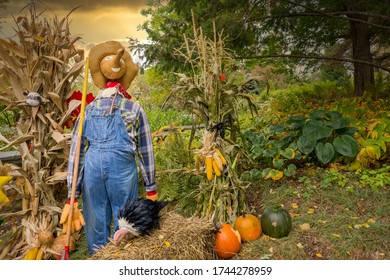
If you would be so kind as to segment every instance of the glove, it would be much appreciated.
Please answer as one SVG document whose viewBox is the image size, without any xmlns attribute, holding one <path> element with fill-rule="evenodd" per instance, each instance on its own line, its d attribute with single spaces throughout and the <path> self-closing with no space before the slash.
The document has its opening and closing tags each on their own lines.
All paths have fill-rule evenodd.
<svg viewBox="0 0 390 280">
<path fill-rule="evenodd" d="M 149 191 L 151 192 L 147 192 L 146 195 L 146 199 L 152 200 L 153 201 L 157 201 L 158 199 L 158 193 L 155 191 Z"/>
<path fill-rule="evenodd" d="M 76 199 L 73 206 L 73 214 L 70 228 L 71 230 L 70 234 L 71 233 L 72 234 L 76 231 L 80 231 L 81 227 L 85 225 L 85 221 L 82 214 L 81 213 L 78 208 L 78 203 Z M 63 226 L 63 234 L 66 234 L 68 229 L 70 205 L 70 200 L 68 200 L 68 203 L 64 205 L 63 211 L 61 215 L 60 222 Z"/>
</svg>

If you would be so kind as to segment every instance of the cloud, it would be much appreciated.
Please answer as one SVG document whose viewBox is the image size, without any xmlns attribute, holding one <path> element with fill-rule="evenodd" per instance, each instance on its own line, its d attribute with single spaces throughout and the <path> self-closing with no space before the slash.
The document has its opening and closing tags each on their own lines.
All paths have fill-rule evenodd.
<svg viewBox="0 0 390 280">
<path fill-rule="evenodd" d="M 133 0 L 129 1 L 121 0 L 96 0 L 92 1 L 88 0 L 37 0 L 36 9 L 38 13 L 43 12 L 40 18 L 45 17 L 49 19 L 56 15 L 60 19 L 72 12 L 69 16 L 71 33 L 82 37 L 81 41 L 84 45 L 97 43 L 108 40 L 119 40 L 124 41 L 128 37 L 133 37 L 142 40 L 146 40 L 146 32 L 138 30 L 138 26 L 144 22 L 146 18 L 140 14 L 141 9 L 146 7 L 146 0 Z M 1 37 L 7 37 L 15 33 L 12 28 L 15 24 L 11 16 L 29 15 L 29 7 L 25 7 L 28 0 L 12 0 L 5 11 L 0 9 L 0 14 L 6 22 L 2 24 L 1 33 Z M 80 5 L 75 11 L 71 10 Z M 20 12 L 23 7 L 24 11 Z"/>
<path fill-rule="evenodd" d="M 95 1 L 87 0 L 39 0 L 35 1 L 37 10 L 46 10 L 50 12 L 69 11 L 73 10 L 74 8 L 78 7 L 77 11 L 86 12 L 99 10 L 103 10 L 107 8 L 123 8 L 129 10 L 133 12 L 138 12 L 146 6 L 146 0 L 133 0 L 129 1 L 123 0 L 93 0 Z M 27 6 L 30 2 L 29 0 L 12 0 L 7 6 L 7 10 L 1 11 L 1 14 L 8 13 L 19 13 L 23 8 Z"/>
</svg>

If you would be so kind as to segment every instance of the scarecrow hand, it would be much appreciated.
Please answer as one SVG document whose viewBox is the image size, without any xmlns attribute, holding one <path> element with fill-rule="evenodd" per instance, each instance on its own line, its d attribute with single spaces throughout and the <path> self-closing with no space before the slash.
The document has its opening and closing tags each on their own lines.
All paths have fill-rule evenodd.
<svg viewBox="0 0 390 280">
<path fill-rule="evenodd" d="M 83 216 L 79 210 L 78 207 L 78 203 L 79 202 L 75 201 L 73 207 L 73 212 L 72 221 L 70 221 L 71 225 L 70 226 L 70 233 L 72 234 L 76 231 L 80 231 L 81 227 L 85 225 L 85 222 Z M 69 217 L 70 205 L 70 201 L 68 201 L 68 203 L 64 205 L 63 211 L 61 215 L 60 222 L 63 226 L 63 234 L 66 234 L 68 229 Z"/>
<path fill-rule="evenodd" d="M 115 245 L 119 245 L 124 238 L 131 233 L 127 230 L 123 228 L 124 229 L 120 229 L 115 232 L 113 241 Z"/>
<path fill-rule="evenodd" d="M 147 192 L 146 196 L 146 200 L 147 199 L 154 201 L 157 201 L 158 199 L 158 193 L 155 191 L 150 191 L 152 192 Z"/>
</svg>

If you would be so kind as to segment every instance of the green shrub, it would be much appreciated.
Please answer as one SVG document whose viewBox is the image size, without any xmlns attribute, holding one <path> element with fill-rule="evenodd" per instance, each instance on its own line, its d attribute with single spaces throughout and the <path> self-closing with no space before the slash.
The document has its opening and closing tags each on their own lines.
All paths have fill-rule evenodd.
<svg viewBox="0 0 390 280">
<path fill-rule="evenodd" d="M 357 129 L 350 126 L 351 120 L 342 116 L 342 114 L 336 111 L 316 110 L 305 116 L 291 116 L 283 123 L 269 125 L 267 130 L 264 132 L 249 130 L 245 131 L 244 134 L 249 152 L 249 159 L 257 161 L 266 166 L 262 173 L 265 178 L 270 178 L 274 180 L 279 180 L 284 175 L 289 176 L 294 174 L 296 170 L 296 163 L 311 160 L 317 161 L 325 165 L 331 162 L 339 162 L 346 158 L 354 158 L 360 149 L 357 141 L 353 136 Z"/>
</svg>

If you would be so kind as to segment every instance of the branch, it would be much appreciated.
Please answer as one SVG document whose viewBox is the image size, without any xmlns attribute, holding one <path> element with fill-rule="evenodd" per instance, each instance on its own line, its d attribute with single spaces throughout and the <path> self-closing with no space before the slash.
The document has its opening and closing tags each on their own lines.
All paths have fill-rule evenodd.
<svg viewBox="0 0 390 280">
<path fill-rule="evenodd" d="M 340 58 L 325 56 L 318 56 L 298 55 L 290 55 L 276 54 L 274 55 L 263 55 L 255 56 L 237 57 L 234 58 L 238 59 L 245 59 L 266 58 L 301 58 L 305 59 L 332 60 L 345 62 L 352 63 L 357 63 L 369 65 L 379 69 L 381 69 L 385 71 L 390 72 L 390 68 L 371 62 L 362 60 L 350 59 L 344 58 Z"/>
<path fill-rule="evenodd" d="M 262 19 L 275 18 L 291 17 L 308 16 L 321 16 L 333 18 L 338 19 L 346 20 L 363 23 L 369 25 L 388 30 L 390 30 L 390 26 L 385 26 L 354 18 L 342 16 L 343 15 L 364 15 L 374 17 L 378 17 L 382 18 L 386 20 L 390 20 L 390 17 L 382 15 L 369 12 L 355 11 L 347 11 L 325 12 L 319 11 L 306 5 L 298 3 L 288 0 L 284 0 L 284 1 L 293 5 L 302 7 L 307 9 L 313 11 L 312 13 L 307 12 L 299 13 L 292 13 L 266 16 L 258 18 L 255 20 L 248 21 L 248 23 L 252 22 L 256 22 Z"/>
<path fill-rule="evenodd" d="M 288 3 L 305 8 L 321 15 L 328 17 L 339 19 L 345 19 L 349 20 L 366 24 L 374 26 L 381 28 L 388 29 L 390 30 L 390 27 L 386 26 L 383 26 L 368 22 L 368 21 L 358 19 L 349 17 L 347 18 L 346 18 L 342 16 L 336 16 L 330 15 L 326 12 L 318 11 L 320 10 L 315 9 L 303 4 L 297 3 L 293 1 L 289 0 L 283 0 L 286 1 Z"/>
<path fill-rule="evenodd" d="M 250 23 L 257 22 L 264 19 L 280 18 L 297 17 L 303 17 L 305 16 L 312 17 L 316 16 L 319 17 L 323 16 L 338 19 L 353 21 L 362 23 L 380 28 L 388 30 L 390 30 L 390 27 L 368 22 L 368 21 L 361 20 L 353 18 L 341 16 L 337 16 L 335 15 L 341 14 L 348 15 L 346 14 L 351 14 L 353 13 L 341 12 L 331 12 L 324 14 L 326 13 L 318 13 L 314 12 L 312 13 L 293 13 L 274 15 L 266 16 L 257 18 L 252 20 L 248 20 L 247 23 Z"/>
</svg>

